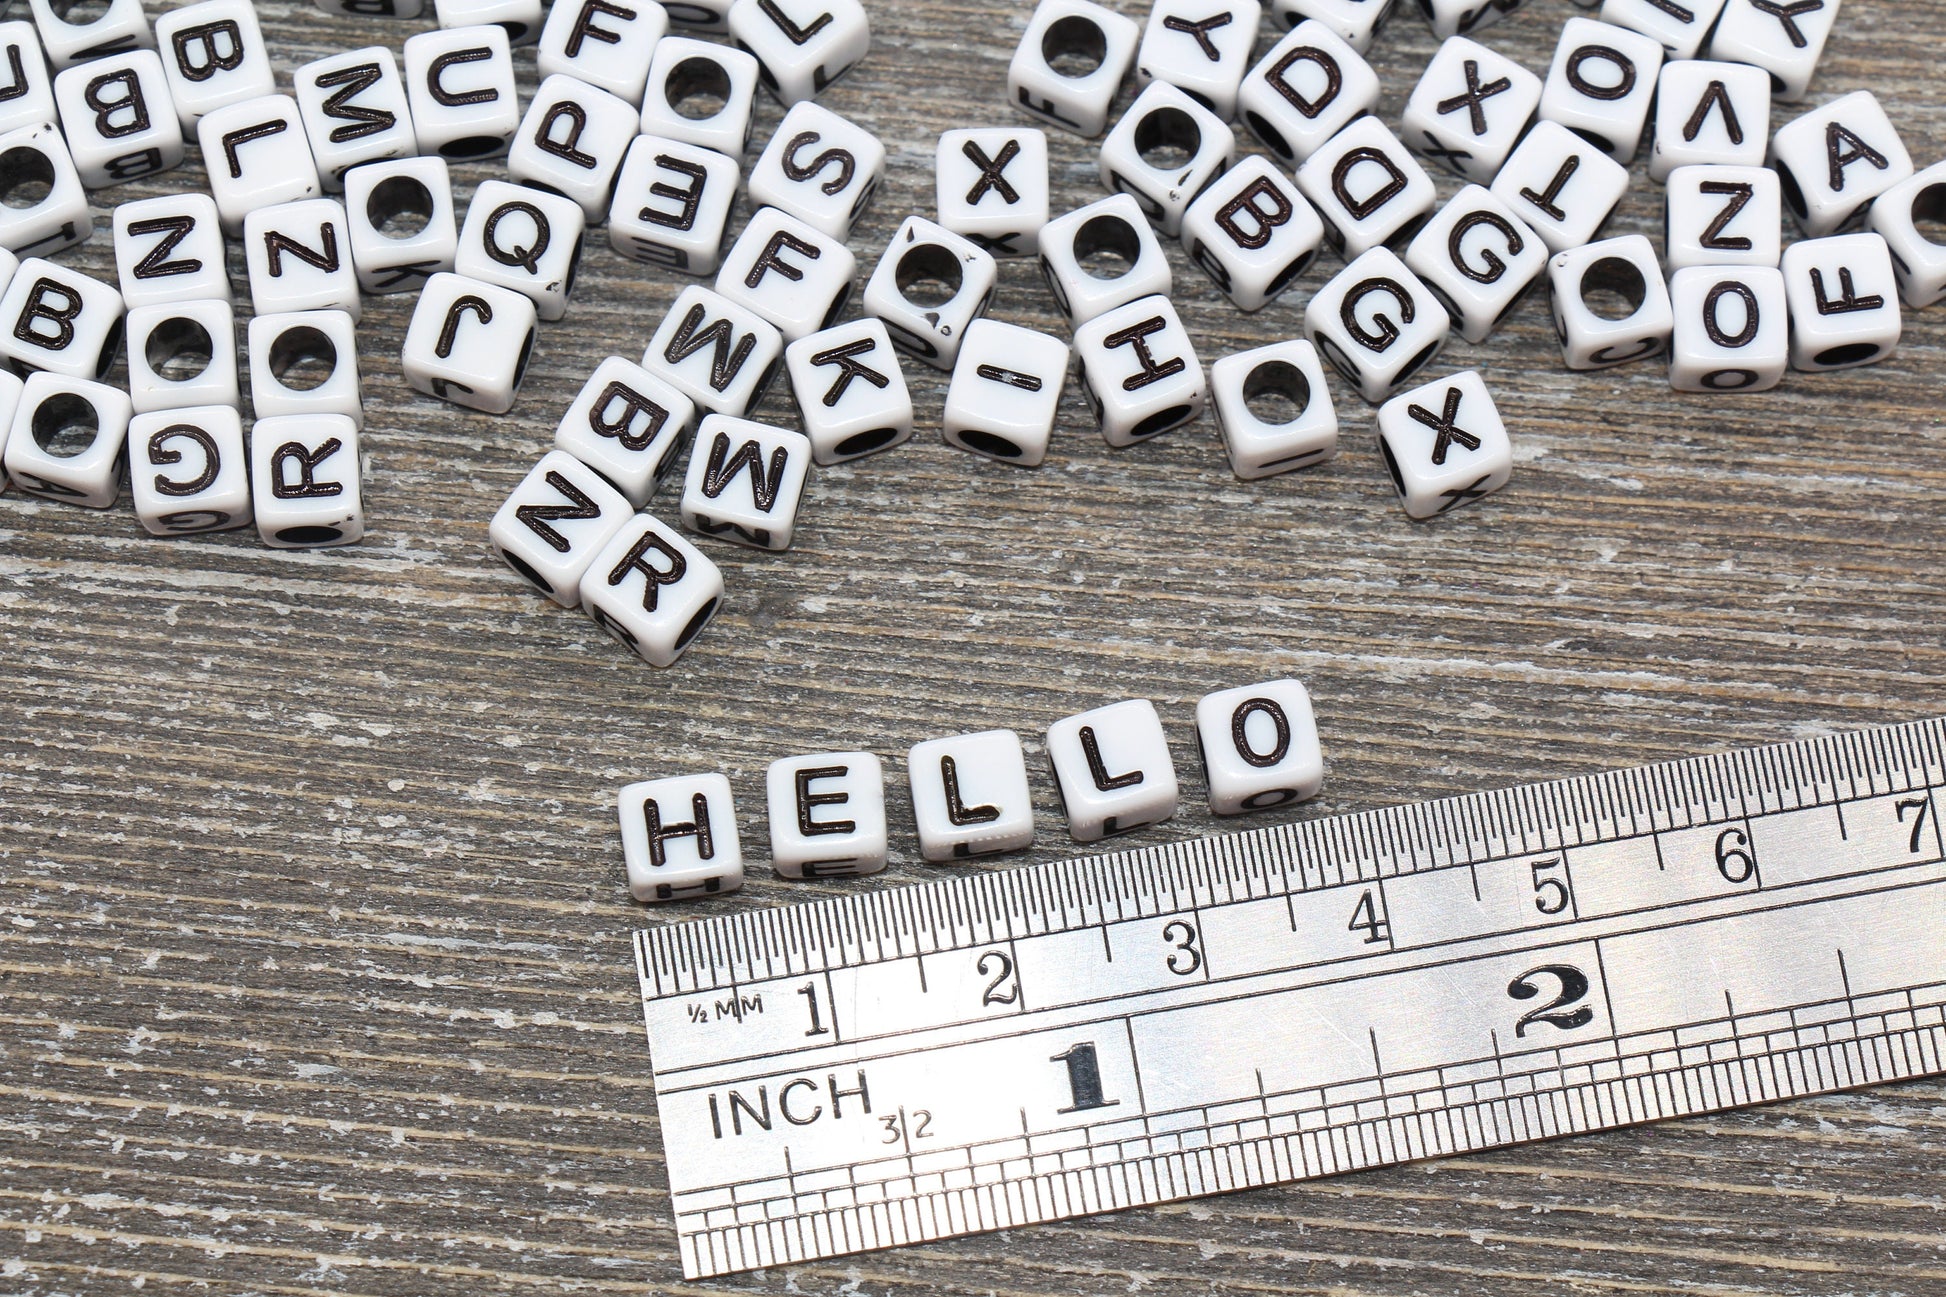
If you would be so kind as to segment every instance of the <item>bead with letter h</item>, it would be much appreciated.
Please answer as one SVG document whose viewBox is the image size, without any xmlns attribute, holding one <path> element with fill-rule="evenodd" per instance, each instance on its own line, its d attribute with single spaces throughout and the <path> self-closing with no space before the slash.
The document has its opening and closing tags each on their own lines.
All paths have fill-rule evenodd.
<svg viewBox="0 0 1946 1297">
<path fill-rule="evenodd" d="M 941 134 L 936 153 L 936 214 L 942 227 L 968 238 L 996 258 L 1035 256 L 1038 250 L 1040 232 L 1050 217 L 1050 192 L 1046 135 L 1041 130 L 1023 127 L 950 130 Z"/>
<path fill-rule="evenodd" d="M 405 83 L 391 49 L 380 45 L 338 54 L 303 65 L 292 73 L 294 92 L 323 185 L 331 192 L 344 190 L 348 171 L 362 164 L 416 156 L 420 147 L 411 117 Z"/>
<path fill-rule="evenodd" d="M 741 174 L 734 159 L 698 145 L 643 134 L 631 143 L 620 171 L 608 215 L 609 242 L 621 255 L 693 275 L 711 274 L 718 268 Z"/>
<path fill-rule="evenodd" d="M 1046 749 L 1073 840 L 1085 843 L 1168 820 L 1178 808 L 1179 786 L 1161 722 L 1152 703 L 1144 698 L 1104 706 L 1057 721 L 1046 732 Z"/>
<path fill-rule="evenodd" d="M 1490 183 L 1533 121 L 1542 95 L 1542 80 L 1507 57 L 1460 35 L 1443 42 L 1409 97 L 1401 125 L 1403 140 L 1412 148 L 1464 179 L 1483 185 Z"/>
<path fill-rule="evenodd" d="M 873 753 L 841 752 L 783 758 L 770 764 L 765 777 L 773 868 L 784 878 L 810 878 L 872 874 L 886 867 L 888 840 L 882 763 Z"/>
<path fill-rule="evenodd" d="M 1244 159 L 1201 193 L 1184 214 L 1180 236 L 1189 255 L 1237 307 L 1246 312 L 1259 310 L 1281 295 L 1313 262 L 1323 237 L 1323 221 L 1294 185 L 1269 161 L 1255 155 Z"/>
<path fill-rule="evenodd" d="M 183 408 L 135 415 L 128 426 L 129 485 L 137 518 L 152 535 L 165 536 L 201 533 L 243 527 L 252 521 L 249 470 L 242 421 L 234 404 Z"/>
<path fill-rule="evenodd" d="M 802 433 L 720 414 L 709 414 L 699 423 L 680 506 L 684 525 L 694 532 L 759 549 L 782 552 L 790 547 L 812 457 L 810 442 Z"/>
<path fill-rule="evenodd" d="M 743 862 L 729 781 L 718 773 L 638 782 L 622 788 L 617 802 L 629 888 L 637 901 L 654 902 L 740 890 L 743 879 Z"/>
<path fill-rule="evenodd" d="M 1247 74 L 1238 93 L 1239 116 L 1254 136 L 1287 167 L 1301 164 L 1334 135 L 1377 106 L 1380 89 L 1379 78 L 1361 54 L 1322 23 L 1305 20 L 1283 37 Z"/>
<path fill-rule="evenodd" d="M 610 356 L 597 366 L 565 413 L 555 433 L 555 448 L 577 457 L 616 487 L 635 509 L 642 509 L 674 468 L 696 422 L 696 404 L 670 384 L 622 357 Z"/>
<path fill-rule="evenodd" d="M 1322 786 L 1324 770 L 1312 703 L 1304 685 L 1295 679 L 1281 679 L 1212 693 L 1200 699 L 1195 710 L 1198 744 L 1213 814 L 1232 815 L 1284 806 L 1315 797 Z"/>
<path fill-rule="evenodd" d="M 528 363 L 535 338 L 537 316 L 533 301 L 522 293 L 444 271 L 429 278 L 413 311 L 402 349 L 401 369 L 411 387 L 440 399 L 489 413 L 504 413 L 512 407 Z"/>
<path fill-rule="evenodd" d="M 1512 446 L 1493 400 L 1477 372 L 1469 370 L 1401 394 L 1381 406 L 1378 417 L 1381 451 L 1406 514 L 1416 521 L 1429 520 L 1476 501 L 1506 485 L 1512 469 Z"/>
<path fill-rule="evenodd" d="M 1106 127 L 1111 104 L 1134 59 L 1141 36 L 1137 23 L 1090 0 L 1039 0 L 1010 61 L 1007 76 L 1007 98 L 1017 109 L 1061 130 L 1087 137 L 1099 136 Z"/>
<path fill-rule="evenodd" d="M 892 448 L 911 438 L 915 410 L 890 338 L 881 320 L 867 318 L 836 326 L 795 341 L 786 348 L 786 365 L 816 464 L 830 465 Z"/>
<path fill-rule="evenodd" d="M 923 859 L 937 863 L 1022 849 L 1032 844 L 1034 836 L 1033 810 L 1023 751 L 1018 735 L 1010 730 L 994 730 L 922 741 L 908 750 L 907 769 L 916 828 Z"/>
<path fill-rule="evenodd" d="M 720 571 L 712 561 L 671 528 L 647 514 L 637 514 L 621 527 L 583 572 L 580 587 L 581 605 L 598 625 L 648 664 L 665 668 L 674 663 L 720 610 L 724 587 Z"/>
<path fill-rule="evenodd" d="M 1112 447 L 1127 447 L 1194 420 L 1206 404 L 1205 377 L 1188 334 L 1167 297 L 1155 296 L 1133 302 L 1096 318 L 1076 329 L 1074 346 L 1083 396 L 1096 416 L 1104 440 Z"/>
</svg>

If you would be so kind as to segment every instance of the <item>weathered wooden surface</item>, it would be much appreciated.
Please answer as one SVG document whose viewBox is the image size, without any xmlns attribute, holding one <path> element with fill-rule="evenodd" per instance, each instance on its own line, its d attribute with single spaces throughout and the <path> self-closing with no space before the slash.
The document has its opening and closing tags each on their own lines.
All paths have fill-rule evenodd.
<svg viewBox="0 0 1946 1297">
<path fill-rule="evenodd" d="M 637 353 L 680 282 L 617 258 L 594 239 L 569 320 L 546 329 L 515 416 L 474 418 L 409 394 L 394 371 L 409 302 L 371 301 L 363 323 L 371 537 L 350 551 L 273 553 L 248 534 L 155 541 L 132 519 L 0 495 L 0 848 L 6 997 L 0 1004 L 0 1291 L 64 1294 L 170 1283 L 232 1293 L 616 1290 L 779 1292 L 1860 1293 L 1946 1292 L 1946 1085 L 1926 1083 L 683 1286 L 625 934 L 706 911 L 640 909 L 624 893 L 611 804 L 624 781 L 702 768 L 732 776 L 751 853 L 762 861 L 761 768 L 785 753 L 863 745 L 893 759 L 920 737 L 1015 726 L 1034 749 L 1042 843 L 1000 868 L 1067 853 L 1034 736 L 1060 715 L 1131 695 L 1157 700 L 1186 776 L 1185 812 L 1137 841 L 1209 833 L 1189 732 L 1193 700 L 1211 688 L 1293 673 L 1313 686 L 1331 766 L 1327 794 L 1306 816 L 1946 712 L 1945 310 L 1914 317 L 1892 363 L 1739 398 L 1673 397 L 1657 367 L 1582 378 L 1563 372 L 1538 298 L 1487 347 L 1454 346 L 1437 369 L 1485 368 L 1514 432 L 1519 466 L 1507 492 L 1428 527 L 1407 524 L 1393 502 L 1365 406 L 1343 398 L 1347 453 L 1326 468 L 1252 485 L 1232 478 L 1208 420 L 1127 453 L 1106 449 L 1071 392 L 1048 465 L 1024 472 L 946 449 L 935 437 L 943 382 L 909 368 L 925 433 L 904 449 L 814 477 L 797 548 L 781 558 L 713 547 L 731 586 L 728 609 L 676 670 L 656 673 L 525 588 L 485 551 L 486 521 L 600 356 Z M 826 101 L 883 135 L 894 170 L 853 242 L 868 264 L 905 212 L 930 209 L 932 143 L 941 128 L 1003 118 L 1003 68 L 1029 5 L 875 3 L 876 50 Z M 1922 165 L 1946 155 L 1946 10 L 1928 0 L 1849 0 L 1816 91 L 1878 90 Z M 1204 357 L 1295 333 L 1300 306 L 1334 259 L 1260 317 L 1236 315 L 1173 248 L 1181 305 Z M 262 4 L 280 71 L 330 50 L 423 29 L 330 19 L 299 3 Z M 926 879 L 895 778 L 893 867 L 859 883 L 786 884 L 761 865 L 723 910 Z M 1402 13 L 1376 47 L 1391 121 L 1434 43 L 1417 17 Z M 1570 5 L 1537 0 L 1484 38 L 1538 70 Z M 1058 211 L 1098 195 L 1087 143 L 1054 137 Z M 1054 328 L 1035 275 L 1007 265 L 996 315 Z M 1659 233 L 1660 201 L 1640 165 L 1617 229 Z M 72 261 L 112 274 L 105 226 Z M 200 181 L 195 166 L 110 199 Z"/>
</svg>

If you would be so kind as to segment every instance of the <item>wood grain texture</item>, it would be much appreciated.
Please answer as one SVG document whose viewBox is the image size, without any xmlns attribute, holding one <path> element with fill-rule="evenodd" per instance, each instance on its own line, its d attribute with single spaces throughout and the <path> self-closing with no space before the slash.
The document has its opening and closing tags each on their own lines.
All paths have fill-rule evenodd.
<svg viewBox="0 0 1946 1297">
<path fill-rule="evenodd" d="M 247 534 L 156 541 L 132 518 L 0 495 L 0 905 L 0 1291 L 45 1294 L 187 1287 L 210 1293 L 586 1292 L 1544 1294 L 1916 1294 L 1946 1292 L 1946 1086 L 1923 1083 L 688 1285 L 680 1279 L 626 933 L 704 910 L 644 910 L 626 899 L 611 808 L 623 782 L 698 769 L 730 775 L 755 866 L 744 892 L 707 912 L 923 880 L 901 780 L 889 790 L 895 861 L 879 879 L 789 885 L 762 866 L 761 769 L 777 755 L 862 746 L 896 760 L 917 739 L 996 725 L 1019 729 L 1033 754 L 1041 843 L 992 869 L 1069 854 L 1036 737 L 1058 716 L 1133 695 L 1158 702 L 1186 777 L 1184 812 L 1137 843 L 1214 832 L 1194 771 L 1190 709 L 1207 690 L 1292 673 L 1315 691 L 1331 774 L 1310 816 L 1946 712 L 1946 309 L 1909 317 L 1905 346 L 1889 364 L 1732 399 L 1673 396 L 1656 366 L 1584 378 L 1563 371 L 1538 298 L 1487 346 L 1456 344 L 1437 368 L 1482 367 L 1511 425 L 1519 462 L 1506 492 L 1427 527 L 1404 521 L 1375 450 L 1370 410 L 1339 390 L 1347 453 L 1327 467 L 1260 483 L 1235 480 L 1208 419 L 1129 452 L 1106 449 L 1071 390 L 1047 465 L 1023 472 L 942 446 L 939 376 L 909 367 L 924 433 L 906 448 L 814 476 L 797 547 L 781 558 L 712 546 L 729 584 L 728 608 L 676 670 L 656 673 L 526 588 L 486 552 L 486 523 L 599 357 L 638 353 L 681 281 L 622 260 L 593 239 L 569 319 L 545 329 L 515 414 L 475 417 L 412 395 L 395 372 L 409 301 L 370 300 L 362 325 L 372 534 L 353 550 L 275 553 Z M 942 128 L 1005 119 L 1003 72 L 1029 4 L 878 3 L 873 57 L 825 99 L 887 141 L 893 171 L 852 243 L 868 266 L 905 212 L 932 209 L 932 145 Z M 1849 0 L 1813 96 L 1876 89 L 1921 165 L 1946 156 L 1946 9 L 1928 0 Z M 1303 300 L 1337 265 L 1330 257 L 1261 316 L 1238 315 L 1172 247 L 1178 301 L 1204 359 L 1296 333 Z M 279 67 L 429 26 L 333 20 L 300 3 L 260 4 Z M 1375 48 L 1391 122 L 1435 43 L 1415 15 L 1400 14 Z M 1571 5 L 1536 0 L 1483 39 L 1539 70 Z M 1088 142 L 1052 137 L 1057 211 L 1100 195 Z M 1034 273 L 1006 265 L 996 316 L 1057 330 Z M 1660 199 L 1640 164 L 1615 230 L 1660 234 Z M 113 277 L 104 210 L 71 263 Z M 101 195 L 112 202 L 202 181 L 193 158 L 181 172 Z"/>
</svg>

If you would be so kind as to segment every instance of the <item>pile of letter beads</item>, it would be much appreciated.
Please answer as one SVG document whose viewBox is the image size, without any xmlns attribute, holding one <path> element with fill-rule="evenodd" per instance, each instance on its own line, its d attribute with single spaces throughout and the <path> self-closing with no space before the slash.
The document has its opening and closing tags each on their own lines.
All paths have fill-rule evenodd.
<svg viewBox="0 0 1946 1297">
<path fill-rule="evenodd" d="M 1179 785 L 1165 730 L 1153 703 L 1135 698 L 1060 719 L 1047 729 L 1044 747 L 1071 838 L 1087 844 L 1167 820 L 1178 810 Z M 1027 848 L 1036 834 L 1025 748 L 1015 731 L 998 729 L 924 740 L 908 750 L 906 771 L 920 854 L 927 862 L 951 862 Z M 1323 761 L 1310 697 L 1300 681 L 1281 679 L 1209 694 L 1195 707 L 1195 736 L 1212 812 L 1225 816 L 1289 805 L 1316 796 L 1323 781 Z M 772 864 L 779 876 L 796 879 L 871 874 L 886 867 L 888 840 L 883 763 L 870 752 L 837 752 L 782 758 L 767 768 L 766 796 Z M 729 780 L 715 773 L 648 780 L 621 789 L 618 807 L 629 887 L 639 901 L 664 901 L 737 890 L 743 882 L 743 859 Z"/>
</svg>

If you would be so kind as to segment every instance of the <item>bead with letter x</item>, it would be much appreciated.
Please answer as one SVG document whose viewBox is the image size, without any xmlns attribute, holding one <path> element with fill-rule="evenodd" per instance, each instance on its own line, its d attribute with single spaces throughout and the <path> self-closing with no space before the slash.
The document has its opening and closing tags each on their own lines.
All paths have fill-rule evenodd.
<svg viewBox="0 0 1946 1297">
<path fill-rule="evenodd" d="M 1462 399 L 1461 388 L 1449 387 L 1445 393 L 1442 413 L 1437 415 L 1416 403 L 1409 405 L 1407 412 L 1412 419 L 1434 430 L 1437 434 L 1430 461 L 1435 465 L 1444 465 L 1449 445 L 1454 442 L 1469 450 L 1478 450 L 1482 442 L 1477 436 L 1459 427 L 1455 422 Z"/>
<path fill-rule="evenodd" d="M 967 195 L 966 201 L 969 206 L 977 204 L 989 190 L 996 191 L 1009 206 L 1022 200 L 1020 194 L 1004 176 L 1005 167 L 1022 151 L 1018 140 L 1010 138 L 993 158 L 988 157 L 977 142 L 969 139 L 962 144 L 962 152 L 982 173 Z"/>
<path fill-rule="evenodd" d="M 1440 101 L 1436 107 L 1441 116 L 1465 109 L 1468 113 L 1471 130 L 1476 137 L 1486 135 L 1488 127 L 1483 106 L 1485 100 L 1514 88 L 1511 79 L 1503 76 L 1482 84 L 1479 79 L 1479 63 L 1471 59 L 1464 61 L 1463 70 L 1467 86 L 1465 93 Z"/>
<path fill-rule="evenodd" d="M 1487 494 L 1487 490 L 1482 486 L 1493 476 L 1489 473 L 1481 476 L 1465 487 L 1449 489 L 1440 493 L 1445 502 L 1436 513 L 1442 514 Z"/>
<path fill-rule="evenodd" d="M 1421 130 L 1426 142 L 1425 152 L 1429 158 L 1446 161 L 1457 173 L 1464 174 L 1459 165 L 1461 161 L 1473 159 L 1474 154 L 1466 150 L 1444 147 L 1431 131 Z"/>
</svg>

